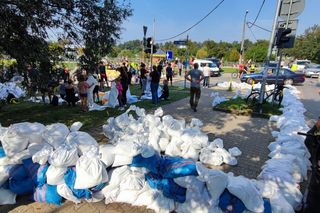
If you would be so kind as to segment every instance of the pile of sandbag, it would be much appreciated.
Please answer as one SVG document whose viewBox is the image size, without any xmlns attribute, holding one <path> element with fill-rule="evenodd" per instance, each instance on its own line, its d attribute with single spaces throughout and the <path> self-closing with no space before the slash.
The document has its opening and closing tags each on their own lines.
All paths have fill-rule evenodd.
<svg viewBox="0 0 320 213">
<path fill-rule="evenodd" d="M 305 122 L 303 113 L 306 111 L 302 104 L 298 98 L 299 91 L 295 87 L 291 87 L 288 89 L 284 89 L 283 109 L 282 107 L 283 114 L 280 116 L 271 116 L 270 121 L 276 122 L 279 130 L 271 133 L 275 137 L 275 141 L 271 143 L 268 147 L 270 151 L 269 157 L 272 158 L 263 165 L 262 170 L 258 177 L 259 184 L 264 196 L 270 198 L 273 212 L 294 212 L 294 210 L 298 209 L 301 203 L 303 195 L 301 193 L 299 189 L 299 183 L 300 183 L 307 179 L 307 170 L 310 169 L 311 164 L 309 160 L 310 155 L 304 143 L 305 138 L 296 133 L 300 131 L 305 132 L 309 129 Z"/>
<path fill-rule="evenodd" d="M 218 92 L 212 92 L 210 96 L 212 99 L 213 97 L 212 106 L 214 107 L 219 104 L 223 102 L 228 101 L 228 99 L 226 97 L 220 96 Z"/>
<path fill-rule="evenodd" d="M 69 128 L 63 124 L 58 123 L 45 126 L 39 123 L 31 123 L 25 122 L 12 125 L 6 128 L 0 127 L 0 139 L 3 151 L 0 157 L 0 193 L 8 195 L 8 198 L 0 199 L 0 205 L 15 203 L 15 196 L 32 194 L 35 201 L 61 205 L 63 198 L 71 200 L 78 203 L 83 199 L 94 202 L 104 199 L 100 192 L 109 180 L 106 166 L 101 159 L 99 152 L 99 146 L 95 139 L 91 137 L 88 133 L 79 131 L 82 125 L 80 122 L 76 122 Z"/>
<path fill-rule="evenodd" d="M 11 94 L 15 96 L 15 98 L 20 98 L 25 96 L 26 94 L 26 92 L 20 87 L 15 84 L 17 83 L 11 82 L 7 82 L 5 83 L 0 83 L 0 100 L 4 100 L 9 96 L 7 95 Z"/>
<path fill-rule="evenodd" d="M 103 127 L 104 133 L 108 138 L 110 142 L 116 146 L 115 155 L 115 160 L 114 164 L 118 166 L 125 165 L 131 162 L 131 157 L 135 156 L 143 146 L 151 146 L 158 154 L 163 153 L 170 156 L 179 156 L 185 158 L 189 158 L 197 161 L 199 160 L 204 163 L 215 166 L 224 163 L 231 165 L 236 165 L 237 161 L 234 157 L 241 155 L 241 151 L 239 150 L 232 154 L 223 148 L 223 142 L 215 141 L 209 142 L 207 135 L 202 132 L 200 128 L 203 124 L 199 119 L 192 118 L 190 123 L 186 123 L 186 121 L 174 119 L 171 115 L 163 115 L 163 110 L 159 108 L 152 114 L 145 114 L 144 109 L 132 105 L 126 112 L 115 118 L 109 118 L 107 122 Z M 138 118 L 136 118 L 129 112 L 134 111 Z"/>
</svg>

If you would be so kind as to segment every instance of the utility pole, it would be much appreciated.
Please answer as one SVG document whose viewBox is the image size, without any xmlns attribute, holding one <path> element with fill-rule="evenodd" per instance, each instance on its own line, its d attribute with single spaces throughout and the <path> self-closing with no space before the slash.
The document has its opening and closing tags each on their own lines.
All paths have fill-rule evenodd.
<svg viewBox="0 0 320 213">
<path fill-rule="evenodd" d="M 278 1 L 276 11 L 274 18 L 272 30 L 271 37 L 269 43 L 268 51 L 267 56 L 266 65 L 268 68 L 270 60 L 274 43 L 276 29 L 277 27 L 278 17 L 280 12 L 282 0 L 276 0 Z M 264 98 L 265 88 L 267 77 L 267 73 L 268 69 L 265 68 L 263 71 L 263 79 L 262 84 L 260 90 L 260 97 L 259 104 L 260 106 L 259 113 L 262 113 L 262 106 Z"/>
<path fill-rule="evenodd" d="M 245 34 L 246 22 L 246 18 L 249 11 L 247 9 L 244 17 L 243 29 L 242 34 L 242 40 L 241 44 L 240 55 L 239 64 L 243 63 L 244 61 L 244 44 Z"/>
</svg>

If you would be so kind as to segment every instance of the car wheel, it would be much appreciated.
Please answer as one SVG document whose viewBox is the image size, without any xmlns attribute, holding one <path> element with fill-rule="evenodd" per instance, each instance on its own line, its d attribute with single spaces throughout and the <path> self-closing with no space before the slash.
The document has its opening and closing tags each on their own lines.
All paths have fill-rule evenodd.
<svg viewBox="0 0 320 213">
<path fill-rule="evenodd" d="M 284 82 L 285 85 L 292 85 L 293 84 L 293 80 L 291 79 L 286 79 Z"/>
<path fill-rule="evenodd" d="M 253 84 L 251 83 L 255 80 L 251 78 L 248 78 L 246 81 L 246 83 L 251 84 Z"/>
</svg>

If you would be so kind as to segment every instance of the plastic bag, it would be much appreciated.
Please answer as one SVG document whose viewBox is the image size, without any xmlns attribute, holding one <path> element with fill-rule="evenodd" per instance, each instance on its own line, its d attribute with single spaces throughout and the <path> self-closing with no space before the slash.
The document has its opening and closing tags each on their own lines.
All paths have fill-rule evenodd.
<svg viewBox="0 0 320 213">
<path fill-rule="evenodd" d="M 92 193 L 87 189 L 75 189 L 75 184 L 76 176 L 77 178 L 76 172 L 74 167 L 69 167 L 67 170 L 67 171 L 64 176 L 65 183 L 72 192 L 75 197 L 79 199 L 80 199 L 84 198 L 89 199 L 92 197 Z"/>
<path fill-rule="evenodd" d="M 61 123 L 54 123 L 56 124 L 47 125 L 45 130 L 42 135 L 46 142 L 53 146 L 56 149 L 63 144 L 66 138 L 70 132 L 67 126 Z"/>
<path fill-rule="evenodd" d="M 17 130 L 13 127 L 15 126 L 10 126 L 4 134 L 1 141 L 2 142 L 2 146 L 6 154 L 6 156 L 11 157 L 27 148 L 28 144 L 29 143 L 27 138 L 26 138 L 22 135 L 18 135 Z"/>
<path fill-rule="evenodd" d="M 74 131 L 69 134 L 66 139 L 68 145 L 73 145 L 75 144 L 78 148 L 79 155 L 82 155 L 86 153 L 90 150 L 92 146 L 98 147 L 98 144 L 94 138 L 87 133 L 85 132 L 78 131 Z"/>
<path fill-rule="evenodd" d="M 51 185 L 59 185 L 64 183 L 64 174 L 66 173 L 67 169 L 67 167 L 56 167 L 52 165 L 50 165 L 46 173 L 47 183 Z"/>
<path fill-rule="evenodd" d="M 51 146 L 44 146 L 41 150 L 34 154 L 32 157 L 33 162 L 38 163 L 41 165 L 43 165 L 47 162 L 49 157 L 53 151 L 53 147 Z"/>
<path fill-rule="evenodd" d="M 241 155 L 243 153 L 238 149 L 240 148 L 234 147 L 233 148 L 229 148 L 228 151 L 231 155 L 231 156 L 236 157 Z"/>
<path fill-rule="evenodd" d="M 79 129 L 83 126 L 83 123 L 82 123 L 78 121 L 79 122 L 75 122 L 71 125 L 70 130 L 71 132 L 75 132 L 80 130 Z"/>
<path fill-rule="evenodd" d="M 79 158 L 76 165 L 76 170 L 77 176 L 75 182 L 74 188 L 77 189 L 87 189 L 108 181 L 108 175 L 104 164 L 100 160 L 97 155 L 97 151 L 91 150 L 91 151 L 84 155 Z"/>
<path fill-rule="evenodd" d="M 106 166 L 107 167 L 111 166 L 114 162 L 115 156 L 113 152 L 114 148 L 114 145 L 110 144 L 103 144 L 105 145 L 100 145 L 99 148 L 99 153 L 100 159 Z"/>
<path fill-rule="evenodd" d="M 155 172 L 153 173 L 158 173 L 160 168 L 161 160 L 161 156 L 160 158 L 159 154 L 155 153 L 154 155 L 148 158 L 144 158 L 141 154 L 134 157 L 133 157 L 132 161 L 131 166 L 138 167 L 142 167 L 146 168 L 150 171 Z"/>
<path fill-rule="evenodd" d="M 65 145 L 63 145 L 59 147 L 53 152 L 52 152 L 48 160 L 49 164 L 50 164 L 57 167 L 67 167 L 76 165 L 77 162 L 79 158 L 77 148 L 73 146 Z"/>
<path fill-rule="evenodd" d="M 62 197 L 58 194 L 57 190 L 57 186 L 49 185 L 50 184 L 46 184 L 42 186 L 38 186 L 35 191 L 33 197 L 35 201 L 40 202 L 57 205 L 61 205 L 62 201 Z"/>
<path fill-rule="evenodd" d="M 69 200 L 77 204 L 81 203 L 81 200 L 74 196 L 73 193 L 66 184 L 61 184 L 57 185 L 57 192 L 59 195 L 67 200 Z"/>
<path fill-rule="evenodd" d="M 176 157 L 164 156 L 162 161 L 161 161 L 159 173 L 162 177 L 169 178 L 174 178 L 179 177 L 192 175 L 197 176 L 198 174 L 196 169 L 196 165 L 194 161 L 189 159 L 185 159 L 178 157 Z"/>
</svg>

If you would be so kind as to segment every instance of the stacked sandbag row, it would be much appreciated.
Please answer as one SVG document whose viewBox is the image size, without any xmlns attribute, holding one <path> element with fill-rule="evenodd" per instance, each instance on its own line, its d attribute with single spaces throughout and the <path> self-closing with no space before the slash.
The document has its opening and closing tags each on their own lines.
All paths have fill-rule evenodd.
<svg viewBox="0 0 320 213">
<path fill-rule="evenodd" d="M 0 100 L 6 100 L 6 99 L 10 93 L 11 94 L 15 96 L 15 98 L 19 98 L 25 96 L 26 92 L 21 88 L 18 86 L 13 82 L 7 82 L 5 83 L 0 83 Z"/>
<path fill-rule="evenodd" d="M 299 183 L 307 179 L 307 170 L 310 169 L 311 164 L 309 160 L 310 155 L 304 143 L 304 137 L 297 134 L 300 131 L 305 132 L 310 128 L 305 124 L 304 115 L 305 109 L 303 105 L 299 100 L 298 96 L 299 92 L 296 88 L 292 87 L 288 89 L 284 89 L 283 109 L 282 107 L 283 114 L 280 116 L 271 116 L 270 121 L 276 122 L 279 130 L 271 133 L 275 137 L 275 141 L 268 146 L 270 152 L 269 156 L 271 159 L 267 161 L 262 168 L 262 170 L 257 179 L 264 196 L 270 198 L 273 212 L 293 212 L 298 209 L 299 209 L 303 196 L 300 191 Z"/>
<path fill-rule="evenodd" d="M 83 124 L 77 122 L 72 125 L 70 129 L 63 124 L 58 123 L 45 126 L 39 123 L 31 123 L 25 122 L 11 125 L 8 128 L 0 127 L 0 139 L 4 153 L 0 159 L 0 193 L 9 193 L 9 191 L 14 193 L 14 199 L 2 201 L 0 198 L 0 205 L 5 204 L 11 204 L 15 203 L 15 195 L 22 195 L 33 194 L 34 201 L 50 203 L 57 205 L 61 204 L 63 198 L 71 200 L 77 203 L 84 199 L 88 201 L 99 201 L 104 198 L 100 192 L 108 180 L 108 176 L 105 164 L 100 160 L 99 153 L 99 147 L 95 139 L 85 132 L 78 131 Z"/>
<path fill-rule="evenodd" d="M 151 147 L 159 154 L 161 153 L 170 156 L 179 156 L 185 158 L 189 158 L 195 161 L 199 160 L 204 163 L 214 166 L 220 165 L 224 163 L 231 165 L 236 165 L 237 163 L 235 156 L 238 156 L 242 153 L 236 147 L 236 152 L 231 153 L 223 148 L 223 144 L 221 139 L 217 140 L 220 142 L 209 142 L 207 135 L 200 130 L 200 127 L 204 124 L 198 119 L 192 118 L 190 123 L 187 125 L 185 120 L 179 120 L 175 119 L 170 115 L 163 115 L 163 110 L 159 107 L 154 114 L 145 114 L 145 110 L 135 106 L 131 106 L 126 112 L 115 118 L 109 118 L 107 122 L 103 127 L 104 133 L 111 143 L 119 147 L 123 147 L 122 151 L 116 151 L 114 166 L 120 166 L 131 162 L 131 157 L 136 155 L 139 150 L 136 149 L 142 145 L 147 145 Z M 137 115 L 137 119 L 129 112 L 133 111 Z"/>
</svg>

